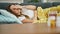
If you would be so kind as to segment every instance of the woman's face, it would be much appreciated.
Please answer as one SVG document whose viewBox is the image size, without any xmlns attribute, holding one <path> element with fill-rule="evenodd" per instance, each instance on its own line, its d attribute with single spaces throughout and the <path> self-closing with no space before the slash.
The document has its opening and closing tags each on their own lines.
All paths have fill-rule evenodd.
<svg viewBox="0 0 60 34">
<path fill-rule="evenodd" d="M 21 13 L 20 13 L 22 9 L 22 6 L 18 5 L 12 5 L 11 4 L 10 9 L 12 12 L 13 13 L 18 16 L 19 15 L 21 15 Z"/>
</svg>

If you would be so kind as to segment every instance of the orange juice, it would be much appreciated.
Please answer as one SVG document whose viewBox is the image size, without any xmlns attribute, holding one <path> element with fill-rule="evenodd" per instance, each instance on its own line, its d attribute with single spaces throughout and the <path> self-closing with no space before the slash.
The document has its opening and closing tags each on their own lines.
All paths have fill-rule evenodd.
<svg viewBox="0 0 60 34">
<path fill-rule="evenodd" d="M 56 20 L 51 20 L 50 23 L 51 21 L 50 25 L 51 23 L 51 28 L 55 28 L 56 26 Z"/>
</svg>

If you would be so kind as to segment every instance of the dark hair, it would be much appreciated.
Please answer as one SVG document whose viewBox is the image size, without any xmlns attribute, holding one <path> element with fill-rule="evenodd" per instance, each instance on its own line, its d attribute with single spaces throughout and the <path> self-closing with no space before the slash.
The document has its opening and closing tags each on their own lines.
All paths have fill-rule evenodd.
<svg viewBox="0 0 60 34">
<path fill-rule="evenodd" d="M 11 14 L 12 12 L 13 11 L 9 8 L 13 5 L 20 5 L 18 4 L 12 4 L 8 6 L 6 10 L 10 12 Z M 21 15 L 23 15 L 27 18 L 29 18 L 29 16 L 22 14 L 22 11 L 21 13 L 20 11 Z"/>
<path fill-rule="evenodd" d="M 9 8 L 13 5 L 20 5 L 18 4 L 11 4 L 7 6 L 6 10 L 12 13 L 11 11 L 13 11 Z"/>
</svg>

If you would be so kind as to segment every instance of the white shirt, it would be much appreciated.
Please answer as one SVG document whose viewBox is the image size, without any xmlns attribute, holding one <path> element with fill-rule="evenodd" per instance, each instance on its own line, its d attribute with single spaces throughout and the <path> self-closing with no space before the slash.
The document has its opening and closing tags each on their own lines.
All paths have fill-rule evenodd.
<svg viewBox="0 0 60 34">
<path fill-rule="evenodd" d="M 22 14 L 29 16 L 29 17 L 31 20 L 34 16 L 34 11 L 32 10 L 28 10 L 30 9 L 23 8 L 22 10 Z"/>
<path fill-rule="evenodd" d="M 20 16 L 20 17 L 17 18 L 22 22 L 25 18 L 24 16 Z"/>
</svg>

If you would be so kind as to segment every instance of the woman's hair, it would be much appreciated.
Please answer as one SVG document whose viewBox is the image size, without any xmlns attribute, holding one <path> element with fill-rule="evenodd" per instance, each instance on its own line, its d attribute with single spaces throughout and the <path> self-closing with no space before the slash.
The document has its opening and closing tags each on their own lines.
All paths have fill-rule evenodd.
<svg viewBox="0 0 60 34">
<path fill-rule="evenodd" d="M 20 5 L 18 4 L 11 4 L 7 6 L 6 10 L 12 13 L 12 10 L 9 8 L 13 5 Z"/>
<path fill-rule="evenodd" d="M 13 5 L 20 5 L 18 4 L 13 4 L 9 5 L 6 9 L 8 11 L 11 13 L 12 13 L 12 10 L 9 8 Z M 22 14 L 22 12 L 19 13 L 21 14 L 20 17 L 22 15 L 29 19 L 29 16 Z"/>
</svg>

